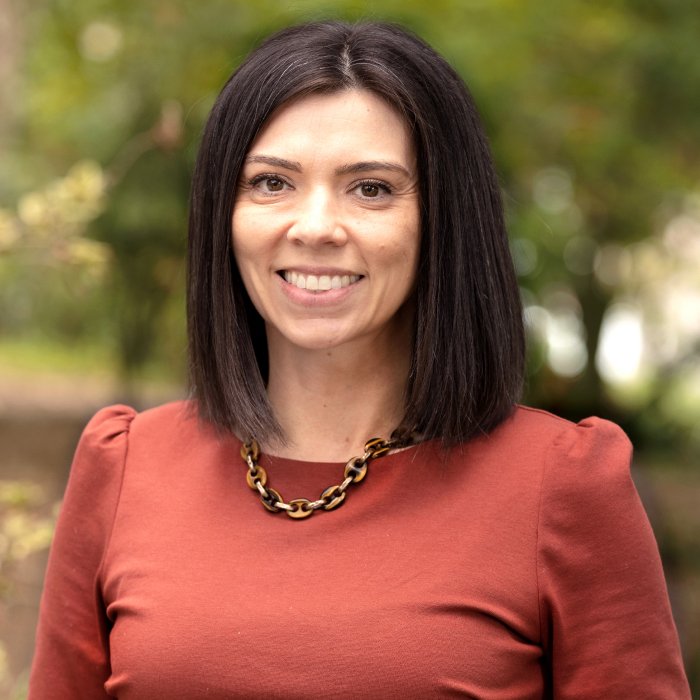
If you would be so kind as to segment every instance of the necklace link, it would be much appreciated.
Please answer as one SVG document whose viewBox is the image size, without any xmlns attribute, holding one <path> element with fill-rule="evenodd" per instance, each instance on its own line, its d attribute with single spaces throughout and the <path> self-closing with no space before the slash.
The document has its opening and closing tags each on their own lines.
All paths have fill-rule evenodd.
<svg viewBox="0 0 700 700">
<path fill-rule="evenodd" d="M 278 492 L 267 486 L 267 475 L 265 470 L 257 464 L 260 454 L 260 450 L 257 441 L 253 439 L 242 445 L 240 455 L 249 468 L 245 478 L 250 488 L 259 492 L 262 504 L 269 512 L 276 513 L 283 511 L 292 519 L 306 519 L 319 509 L 332 510 L 338 507 L 345 501 L 347 488 L 352 484 L 357 484 L 365 478 L 369 462 L 386 455 L 393 449 L 407 446 L 412 442 L 413 433 L 403 437 L 398 431 L 394 431 L 391 441 L 376 437 L 366 443 L 364 454 L 350 459 L 346 464 L 344 470 L 344 479 L 342 483 L 325 489 L 318 500 L 312 502 L 304 498 L 296 498 L 287 503 Z"/>
<path fill-rule="evenodd" d="M 353 483 L 359 483 L 365 476 L 367 472 L 366 456 L 362 457 L 352 457 L 347 463 L 344 469 L 344 476 L 346 479 L 351 478 Z"/>
</svg>

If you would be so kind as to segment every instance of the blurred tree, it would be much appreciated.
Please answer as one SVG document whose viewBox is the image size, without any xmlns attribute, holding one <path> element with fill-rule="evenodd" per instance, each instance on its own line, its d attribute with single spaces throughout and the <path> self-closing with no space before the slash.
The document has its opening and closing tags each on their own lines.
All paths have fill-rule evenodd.
<svg viewBox="0 0 700 700">
<path fill-rule="evenodd" d="M 200 131 L 218 91 L 247 53 L 272 31 L 287 24 L 324 17 L 399 21 L 433 44 L 465 77 L 484 117 L 504 190 L 514 259 L 520 277 L 531 339 L 528 402 L 577 420 L 592 413 L 615 419 L 628 431 L 637 447 L 667 448 L 680 464 L 696 464 L 700 446 L 700 131 L 700 4 L 695 0 L 538 0 L 330 0 L 299 0 L 287 6 L 263 0 L 0 0 L 0 339 L 50 337 L 67 344 L 108 345 L 118 361 L 127 394 L 145 369 L 185 382 L 184 253 L 188 187 Z M 696 554 L 679 554 L 688 570 L 699 571 Z M 676 459 L 684 449 L 691 458 Z"/>
<path fill-rule="evenodd" d="M 593 414 L 611 417 L 623 423 L 640 445 L 647 435 L 658 441 L 659 431 L 650 432 L 641 412 L 665 392 L 668 385 L 662 380 L 638 406 L 612 400 L 607 386 L 601 382 L 595 359 L 605 312 L 614 298 L 632 292 L 623 275 L 597 274 L 614 265 L 610 255 L 618 252 L 618 265 L 624 263 L 626 247 L 662 233 L 671 220 L 681 213 L 700 176 L 700 55 L 694 48 L 700 25 L 700 6 L 690 0 L 611 3 L 574 1 L 530 3 L 506 0 L 488 3 L 454 3 L 446 7 L 420 32 L 439 46 L 467 79 L 485 116 L 504 186 L 515 259 L 520 271 L 527 304 L 535 309 L 529 401 L 576 419 Z M 695 403 L 695 415 L 700 417 L 700 390 Z"/>
<path fill-rule="evenodd" d="M 266 0 L 255 4 L 217 0 L 80 0 L 31 0 L 32 13 L 25 16 L 24 92 L 18 121 L 22 131 L 0 165 L 0 196 L 11 203 L 51 174 L 60 175 L 82 157 L 96 158 L 108 171 L 112 186 L 103 215 L 90 227 L 92 237 L 111 246 L 114 257 L 108 292 L 85 306 L 85 313 L 107 317 L 126 382 L 152 361 L 183 377 L 184 327 L 172 321 L 174 305 L 183 303 L 182 256 L 186 223 L 186 193 L 199 133 L 211 103 L 224 81 L 254 45 L 272 30 L 292 22 L 328 16 L 387 19 L 404 23 L 436 46 L 465 76 L 485 117 L 506 196 L 514 254 L 531 314 L 533 340 L 528 400 L 574 418 L 594 413 L 617 418 L 638 440 L 647 435 L 641 411 L 662 400 L 669 382 L 656 382 L 643 401 L 622 401 L 600 377 L 595 359 L 606 310 L 630 285 L 613 269 L 625 262 L 627 246 L 658 234 L 679 214 L 698 180 L 700 56 L 694 49 L 700 23 L 700 8 L 694 0 L 647 0 L 622 2 L 493 0 L 489 2 L 448 0 L 368 3 L 302 1 L 287 9 Z"/>
</svg>

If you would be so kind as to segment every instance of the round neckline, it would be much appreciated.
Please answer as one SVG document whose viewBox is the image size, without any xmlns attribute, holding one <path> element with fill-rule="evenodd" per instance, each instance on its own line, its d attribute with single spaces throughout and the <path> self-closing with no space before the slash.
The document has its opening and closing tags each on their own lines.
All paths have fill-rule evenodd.
<svg viewBox="0 0 700 700">
<path fill-rule="evenodd" d="M 268 461 L 272 461 L 280 466 L 299 467 L 306 466 L 313 469 L 330 468 L 343 468 L 351 458 L 358 455 L 350 455 L 347 460 L 339 462 L 315 461 L 302 460 L 276 456 L 268 453 L 261 450 L 260 459 L 264 458 Z M 421 443 L 412 444 L 372 461 L 372 463 L 391 463 L 395 461 L 397 457 L 404 455 L 414 454 L 419 447 L 427 446 L 433 441 L 429 440 Z M 236 439 L 239 444 L 238 451 L 243 443 L 237 436 Z"/>
</svg>

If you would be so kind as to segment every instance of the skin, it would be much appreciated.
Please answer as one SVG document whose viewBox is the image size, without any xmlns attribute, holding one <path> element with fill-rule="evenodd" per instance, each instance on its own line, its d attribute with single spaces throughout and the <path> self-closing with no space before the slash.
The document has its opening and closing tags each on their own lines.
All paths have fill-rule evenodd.
<svg viewBox="0 0 700 700">
<path fill-rule="evenodd" d="M 238 185 L 232 224 L 232 240 L 235 259 L 252 302 L 265 321 L 270 361 L 268 395 L 276 414 L 290 441 L 288 446 L 262 445 L 270 454 L 308 461 L 344 461 L 363 450 L 364 443 L 371 437 L 388 437 L 402 413 L 402 395 L 410 363 L 413 301 L 420 241 L 420 212 L 414 147 L 406 123 L 386 102 L 368 91 L 348 91 L 331 95 L 310 95 L 285 105 L 268 120 L 251 147 Z M 279 272 L 287 270 L 313 276 L 360 275 L 359 282 L 318 294 L 286 282 Z"/>
</svg>

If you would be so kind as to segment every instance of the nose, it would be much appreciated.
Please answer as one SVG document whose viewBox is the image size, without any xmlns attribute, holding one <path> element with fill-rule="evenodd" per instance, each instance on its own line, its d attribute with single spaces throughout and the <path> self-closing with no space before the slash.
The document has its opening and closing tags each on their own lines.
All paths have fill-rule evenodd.
<svg viewBox="0 0 700 700">
<path fill-rule="evenodd" d="M 299 201 L 293 223 L 288 230 L 287 237 L 291 242 L 298 243 L 314 248 L 320 247 L 324 245 L 343 246 L 348 238 L 341 220 L 339 207 L 332 193 L 323 187 L 315 187 Z"/>
</svg>

